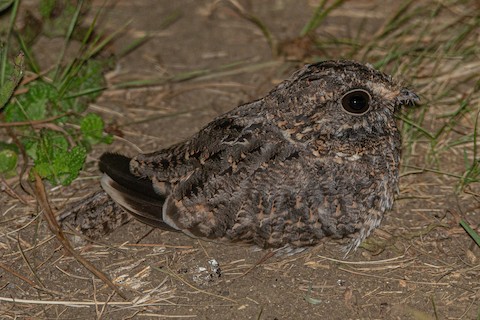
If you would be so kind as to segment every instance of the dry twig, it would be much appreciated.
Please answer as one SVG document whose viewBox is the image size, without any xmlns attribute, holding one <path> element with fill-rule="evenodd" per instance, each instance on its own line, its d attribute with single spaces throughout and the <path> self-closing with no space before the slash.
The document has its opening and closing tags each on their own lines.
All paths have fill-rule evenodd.
<svg viewBox="0 0 480 320">
<path fill-rule="evenodd" d="M 49 204 L 48 199 L 43 182 L 38 174 L 34 171 L 35 181 L 35 191 L 39 202 L 44 212 L 44 216 L 49 228 L 66 251 L 71 255 L 88 270 L 111 288 L 120 296 L 127 301 L 126 295 L 120 291 L 120 289 L 111 281 L 109 277 L 99 270 L 91 263 L 85 259 L 73 249 L 69 241 L 65 236 L 57 221 L 53 212 Z"/>
</svg>

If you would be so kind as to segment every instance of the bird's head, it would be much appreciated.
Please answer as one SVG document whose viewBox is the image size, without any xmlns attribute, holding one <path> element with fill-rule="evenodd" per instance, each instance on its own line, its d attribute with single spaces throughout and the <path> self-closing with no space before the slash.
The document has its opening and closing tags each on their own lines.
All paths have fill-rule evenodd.
<svg viewBox="0 0 480 320">
<path fill-rule="evenodd" d="M 285 81 L 275 88 L 269 96 L 274 107 L 268 111 L 275 115 L 271 119 L 276 119 L 277 125 L 282 129 L 288 130 L 300 140 L 308 139 L 313 131 L 316 135 L 326 135 L 330 137 L 342 139 L 346 135 L 351 138 L 361 133 L 369 135 L 383 135 L 396 129 L 394 114 L 402 105 L 412 105 L 419 101 L 418 96 L 413 92 L 403 87 L 387 75 L 369 66 L 352 61 L 326 61 L 315 64 L 308 65 L 298 71 L 289 79 Z"/>
</svg>

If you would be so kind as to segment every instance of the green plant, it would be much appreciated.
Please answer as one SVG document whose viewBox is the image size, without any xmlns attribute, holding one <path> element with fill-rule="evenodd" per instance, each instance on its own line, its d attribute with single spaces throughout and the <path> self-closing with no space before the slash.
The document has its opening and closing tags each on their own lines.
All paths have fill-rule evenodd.
<svg viewBox="0 0 480 320">
<path fill-rule="evenodd" d="M 10 14 L 10 24 L 6 33 L 8 38 L 2 39 L 5 44 L 1 52 L 2 64 L 0 99 L 0 128 L 8 128 L 7 133 L 17 145 L 0 141 L 0 174 L 13 175 L 21 154 L 26 154 L 33 162 L 33 170 L 53 184 L 68 185 L 77 177 L 84 164 L 87 153 L 95 143 L 111 143 L 112 137 L 104 133 L 104 123 L 101 117 L 95 114 L 86 112 L 89 103 L 96 99 L 105 87 L 103 73 L 110 65 L 111 60 L 98 58 L 98 53 L 111 38 L 94 35 L 95 20 L 88 28 L 80 28 L 82 15 L 89 7 L 79 0 L 76 6 L 72 6 L 72 2 L 65 3 L 53 0 L 40 0 L 40 11 L 48 29 L 41 30 L 46 34 L 62 35 L 65 44 L 58 57 L 56 65 L 46 72 L 40 72 L 29 44 L 35 39 L 24 39 L 25 35 L 13 28 L 19 2 L 18 0 L 3 8 L 3 14 Z M 81 49 L 76 57 L 65 57 L 66 47 L 81 36 Z M 24 73 L 24 60 L 32 71 L 28 76 L 28 80 L 21 84 L 18 93 L 14 93 Z M 19 53 L 14 60 L 7 57 L 12 55 L 13 48 L 21 48 L 25 54 Z M 18 41 L 14 43 L 11 34 L 15 34 Z M 83 30 L 79 34 L 74 31 L 79 29 Z M 52 10 L 56 10 L 55 17 Z"/>
</svg>

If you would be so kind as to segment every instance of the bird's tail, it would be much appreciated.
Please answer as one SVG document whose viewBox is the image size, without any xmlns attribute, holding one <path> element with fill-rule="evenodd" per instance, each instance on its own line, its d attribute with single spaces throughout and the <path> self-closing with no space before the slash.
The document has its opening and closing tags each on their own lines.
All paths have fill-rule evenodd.
<svg viewBox="0 0 480 320">
<path fill-rule="evenodd" d="M 111 198 L 134 217 L 142 222 L 161 229 L 173 231 L 179 231 L 164 222 L 162 218 L 163 214 L 163 208 L 166 198 L 158 192 L 156 192 L 150 179 L 140 177 L 133 175 L 130 171 L 130 158 L 123 155 L 112 153 L 105 153 L 100 157 L 99 168 L 104 173 L 101 182 L 103 189 L 109 194 Z"/>
<path fill-rule="evenodd" d="M 109 196 L 104 190 L 100 190 L 69 206 L 60 214 L 57 217 L 58 222 L 63 226 L 69 226 L 77 230 L 88 238 L 93 239 L 98 239 L 102 238 L 133 218 L 115 202 Z"/>
</svg>

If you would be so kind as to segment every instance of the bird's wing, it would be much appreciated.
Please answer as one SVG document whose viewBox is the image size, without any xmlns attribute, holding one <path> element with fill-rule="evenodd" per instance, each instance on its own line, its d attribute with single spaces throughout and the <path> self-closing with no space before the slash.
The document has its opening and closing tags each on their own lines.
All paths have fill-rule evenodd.
<svg viewBox="0 0 480 320">
<path fill-rule="evenodd" d="M 245 117 L 228 114 L 214 120 L 187 141 L 178 144 L 162 150 L 148 154 L 141 154 L 134 158 L 131 164 L 132 173 L 138 176 L 173 183 L 183 180 L 194 171 L 200 168 L 206 175 L 211 173 L 215 174 L 230 168 L 232 159 L 238 158 L 254 149 L 259 147 L 265 142 L 260 139 L 264 132 L 269 130 L 263 118 L 259 117 Z"/>
<path fill-rule="evenodd" d="M 275 128 L 259 117 L 249 117 L 227 114 L 213 121 L 188 141 L 154 153 L 138 155 L 128 163 L 128 178 L 125 178 L 127 164 L 117 170 L 104 170 L 107 174 L 102 183 L 107 192 L 118 202 L 138 219 L 149 224 L 163 228 L 167 226 L 176 230 L 180 230 L 192 236 L 207 238 L 221 238 L 233 224 L 236 215 L 242 206 L 242 198 L 256 186 L 252 179 L 258 172 L 266 170 L 266 166 L 273 161 L 279 162 L 298 153 Z"/>
</svg>

